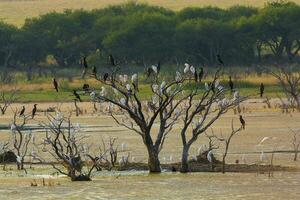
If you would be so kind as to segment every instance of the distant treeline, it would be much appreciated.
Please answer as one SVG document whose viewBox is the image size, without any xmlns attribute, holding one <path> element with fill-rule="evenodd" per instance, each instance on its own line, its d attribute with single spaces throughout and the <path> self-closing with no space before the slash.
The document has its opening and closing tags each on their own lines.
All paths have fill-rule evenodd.
<svg viewBox="0 0 300 200">
<path fill-rule="evenodd" d="M 153 64 L 159 61 L 172 64 L 187 62 L 209 66 L 217 64 L 216 55 L 220 53 L 226 65 L 246 65 L 260 63 L 283 62 L 295 62 L 299 61 L 300 39 L 300 7 L 294 3 L 281 1 L 267 4 L 261 9 L 251 7 L 235 6 L 228 9 L 222 9 L 214 7 L 196 8 L 186 8 L 178 12 L 160 7 L 131 2 L 124 4 L 91 11 L 78 10 L 74 11 L 68 10 L 63 13 L 49 13 L 36 18 L 27 19 L 23 27 L 19 28 L 0 22 L 0 67 L 31 67 L 47 65 L 56 65 L 60 67 L 70 67 L 79 66 L 79 59 L 86 55 L 90 64 L 99 65 L 104 62 L 108 54 L 113 54 L 117 61 L 126 64 Z"/>
</svg>

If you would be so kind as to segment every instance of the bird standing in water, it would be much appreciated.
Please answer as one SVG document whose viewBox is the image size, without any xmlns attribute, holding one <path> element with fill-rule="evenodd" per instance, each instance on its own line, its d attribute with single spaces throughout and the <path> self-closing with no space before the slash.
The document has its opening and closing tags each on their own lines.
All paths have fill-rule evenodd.
<svg viewBox="0 0 300 200">
<path fill-rule="evenodd" d="M 81 99 L 79 95 L 76 90 L 73 90 L 73 94 L 77 100 L 79 100 L 81 103 Z"/>
<path fill-rule="evenodd" d="M 233 92 L 234 86 L 234 84 L 232 80 L 231 76 L 229 76 L 229 82 L 228 82 L 231 92 Z"/>
<path fill-rule="evenodd" d="M 37 104 L 34 104 L 34 106 L 32 110 L 32 118 L 33 120 L 35 116 L 37 111 Z"/>
<path fill-rule="evenodd" d="M 24 115 L 25 111 L 25 106 L 23 106 L 21 111 L 20 112 L 19 116 L 20 116 Z"/>
<path fill-rule="evenodd" d="M 263 83 L 261 83 L 260 88 L 260 97 L 263 97 L 264 91 L 265 88 Z"/>
<path fill-rule="evenodd" d="M 53 78 L 53 85 L 56 91 L 57 93 L 58 91 L 58 84 L 55 78 Z"/>
<path fill-rule="evenodd" d="M 243 129 L 245 129 L 245 125 L 246 125 L 245 121 L 242 116 L 241 114 L 240 117 L 239 116 L 241 124 Z"/>
</svg>

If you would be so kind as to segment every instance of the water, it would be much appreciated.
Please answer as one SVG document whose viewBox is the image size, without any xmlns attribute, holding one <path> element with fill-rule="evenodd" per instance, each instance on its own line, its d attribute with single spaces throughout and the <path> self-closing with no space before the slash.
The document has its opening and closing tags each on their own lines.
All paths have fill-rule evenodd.
<svg viewBox="0 0 300 200">
<path fill-rule="evenodd" d="M 4 199 L 8 200 L 13 199 L 81 199 L 173 199 L 269 199 L 300 199 L 300 173 L 285 172 L 281 173 L 277 172 L 270 178 L 265 174 L 248 174 L 228 173 L 224 174 L 214 173 L 173 174 L 169 173 L 163 173 L 159 175 L 149 175 L 145 172 L 124 172 L 119 175 L 119 173 L 109 174 L 94 177 L 93 182 L 71 182 L 64 178 L 52 179 L 55 184 L 60 183 L 60 185 L 50 186 L 40 186 L 41 180 L 37 178 L 38 187 L 33 187 L 29 186 L 33 177 L 25 177 L 21 180 L 15 177 L 11 177 L 1 178 L 0 193 L 0 199 Z"/>
</svg>

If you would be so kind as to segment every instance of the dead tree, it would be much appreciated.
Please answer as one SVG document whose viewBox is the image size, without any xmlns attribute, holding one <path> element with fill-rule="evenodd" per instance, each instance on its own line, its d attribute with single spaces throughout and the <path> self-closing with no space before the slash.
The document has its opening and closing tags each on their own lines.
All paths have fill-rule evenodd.
<svg viewBox="0 0 300 200">
<path fill-rule="evenodd" d="M 232 97 L 227 98 L 226 95 L 227 90 L 219 84 L 219 69 L 214 75 L 211 84 L 206 84 L 204 89 L 199 86 L 189 92 L 189 96 L 188 101 L 184 102 L 183 111 L 183 126 L 181 130 L 181 138 L 183 147 L 182 151 L 181 172 L 188 172 L 189 168 L 188 165 L 188 161 L 189 151 L 192 144 L 197 140 L 199 136 L 203 133 L 210 127 L 223 115 L 229 110 L 234 108 L 238 106 L 245 98 L 239 96 L 237 90 Z M 190 127 L 192 132 L 191 137 L 188 133 Z"/>
<path fill-rule="evenodd" d="M 45 129 L 46 133 L 45 138 L 43 145 L 44 145 L 43 151 L 47 152 L 54 158 L 56 162 L 50 162 L 53 168 L 60 173 L 70 177 L 72 181 L 90 181 L 92 172 L 95 167 L 94 163 L 89 163 L 88 149 L 84 141 L 85 141 L 86 137 L 80 134 L 80 129 L 72 125 L 70 117 L 64 117 L 61 115 L 53 116 L 49 114 L 47 116 L 48 122 L 40 124 Z M 61 164 L 64 168 L 58 167 L 56 163 Z"/>
<path fill-rule="evenodd" d="M 234 128 L 233 119 L 231 122 L 231 134 L 230 132 L 229 136 L 225 137 L 223 135 L 219 136 L 216 136 L 216 137 L 222 144 L 223 142 L 225 147 L 224 150 L 222 157 L 222 173 L 225 173 L 226 158 L 228 153 L 229 148 L 231 140 L 233 137 L 234 136 L 238 133 L 243 130 L 243 129 L 242 125 L 240 128 L 236 129 L 234 129 Z"/>
<path fill-rule="evenodd" d="M 13 90 L 10 93 L 6 94 L 6 93 L 2 91 L 0 94 L 0 110 L 2 115 L 4 115 L 8 107 L 17 100 L 17 90 Z"/>
<path fill-rule="evenodd" d="M 30 129 L 26 130 L 25 126 L 31 118 L 31 116 L 29 115 L 25 115 L 19 116 L 18 112 L 19 111 L 15 110 L 11 126 L 11 133 L 12 131 L 10 142 L 11 140 L 12 147 L 11 151 L 15 153 L 16 157 L 17 165 L 18 170 L 24 170 L 24 161 L 26 156 L 28 156 L 28 146 L 32 139 L 32 132 Z"/>
<path fill-rule="evenodd" d="M 300 149 L 300 129 L 296 130 L 294 130 L 290 128 L 290 130 L 292 134 L 292 144 L 294 152 L 294 159 L 292 160 L 297 161 L 298 153 Z"/>
<path fill-rule="evenodd" d="M 116 123 L 138 134 L 142 139 L 144 145 L 146 146 L 148 154 L 148 165 L 150 172 L 161 172 L 159 157 L 159 155 L 167 136 L 170 132 L 178 119 L 180 111 L 177 109 L 181 102 L 187 99 L 189 95 L 182 94 L 183 90 L 183 85 L 188 79 L 177 78 L 168 82 L 159 79 L 157 68 L 156 70 L 152 70 L 149 78 L 151 91 L 151 97 L 143 101 L 141 96 L 142 88 L 138 88 L 138 75 L 136 74 L 132 75 L 131 80 L 127 80 L 129 75 L 118 75 L 116 70 L 112 72 L 111 77 L 99 78 L 96 79 L 103 84 L 103 86 L 99 96 L 95 94 L 95 98 L 100 102 L 106 102 L 111 104 L 108 114 L 114 119 Z M 113 106 L 119 108 L 124 114 L 117 116 L 117 112 L 115 112 Z M 157 133 L 154 133 L 153 129 L 154 123 L 158 123 L 159 128 Z"/>
<path fill-rule="evenodd" d="M 300 72 L 294 72 L 289 69 L 280 68 L 279 72 L 271 72 L 271 76 L 272 75 L 278 80 L 281 87 L 289 103 L 290 103 L 290 107 L 294 109 L 296 108 L 299 112 L 300 110 L 300 86 L 299 88 L 300 82 Z"/>
</svg>

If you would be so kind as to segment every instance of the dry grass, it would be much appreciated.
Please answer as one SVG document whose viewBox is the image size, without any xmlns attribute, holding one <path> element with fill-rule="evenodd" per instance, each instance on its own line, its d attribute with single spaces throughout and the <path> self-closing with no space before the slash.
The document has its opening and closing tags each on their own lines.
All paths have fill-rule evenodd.
<svg viewBox="0 0 300 200">
<path fill-rule="evenodd" d="M 66 9 L 81 9 L 81 8 L 89 10 L 98 8 L 102 8 L 109 5 L 117 4 L 127 2 L 126 0 L 109 0 L 111 1 L 103 0 L 40 0 L 0 0 L 0 18 L 9 23 L 21 26 L 26 18 L 29 18 L 52 11 L 56 11 L 60 12 Z M 144 2 L 148 3 L 152 5 L 157 5 L 169 8 L 174 10 L 178 10 L 190 6 L 216 6 L 226 8 L 236 4 L 243 5 L 249 5 L 259 7 L 263 6 L 268 0 L 138 0 L 138 2 Z M 295 2 L 300 3 L 300 0 L 294 0 Z"/>
</svg>

